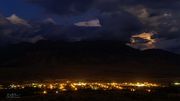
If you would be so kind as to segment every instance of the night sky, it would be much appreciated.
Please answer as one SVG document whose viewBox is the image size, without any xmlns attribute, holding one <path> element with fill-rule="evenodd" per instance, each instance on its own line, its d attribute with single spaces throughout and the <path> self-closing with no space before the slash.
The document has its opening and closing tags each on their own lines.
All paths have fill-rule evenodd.
<svg viewBox="0 0 180 101">
<path fill-rule="evenodd" d="M 142 77 L 155 75 L 160 77 L 179 76 L 180 56 L 180 0 L 0 0 L 0 79 L 12 78 L 7 75 L 12 74 L 12 77 L 25 79 L 29 77 L 33 78 L 52 75 L 52 77 L 82 77 L 86 76 L 95 78 L 99 75 L 103 78 L 112 76 L 113 77 L 120 77 L 125 74 L 128 78 L 133 75 Z"/>
<path fill-rule="evenodd" d="M 180 52 L 180 32 L 179 28 L 180 20 L 179 21 L 180 1 L 178 0 L 116 0 L 0 0 L 0 15 L 1 36 L 0 40 L 2 45 L 16 42 L 17 43 L 23 41 L 29 41 L 33 42 L 41 39 L 49 39 L 54 40 L 53 37 L 57 40 L 62 39 L 62 37 L 66 37 L 67 40 L 76 41 L 90 39 L 102 39 L 119 40 L 125 42 L 129 45 L 135 48 L 144 49 L 158 48 L 167 50 L 172 51 L 178 53 Z M 92 31 L 87 34 L 79 34 L 69 31 L 69 29 L 78 30 L 74 27 L 84 27 L 88 29 L 90 27 L 95 27 L 98 29 Z M 53 32 L 48 35 L 40 25 L 49 23 L 54 24 Z M 9 19 L 6 17 L 10 17 Z"/>
</svg>

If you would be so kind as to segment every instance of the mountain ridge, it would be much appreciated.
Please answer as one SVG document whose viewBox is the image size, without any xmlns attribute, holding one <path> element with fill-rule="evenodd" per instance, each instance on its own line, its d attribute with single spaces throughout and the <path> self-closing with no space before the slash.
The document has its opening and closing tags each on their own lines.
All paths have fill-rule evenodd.
<svg viewBox="0 0 180 101">
<path fill-rule="evenodd" d="M 1 77 L 6 77 L 4 73 L 10 72 L 14 75 L 20 75 L 17 77 L 21 78 L 25 77 L 29 78 L 29 75 L 34 75 L 33 77 L 47 78 L 50 74 L 53 78 L 58 78 L 58 77 L 62 78 L 66 77 L 67 78 L 76 78 L 84 77 L 91 78 L 90 74 L 94 78 L 103 76 L 107 78 L 110 73 L 112 78 L 116 77 L 116 78 L 120 77 L 124 75 L 129 75 L 128 77 L 134 76 L 141 77 L 145 76 L 147 73 L 150 76 L 161 76 L 166 77 L 166 75 L 172 76 L 179 77 L 180 75 L 173 75 L 179 71 L 180 63 L 179 64 L 180 59 L 180 55 L 172 53 L 162 50 L 158 49 L 154 49 L 143 51 L 137 50 L 125 45 L 124 43 L 117 41 L 90 41 L 70 42 L 66 42 L 62 41 L 56 42 L 44 40 L 45 41 L 40 41 L 35 44 L 29 43 L 23 43 L 12 45 L 3 50 L 1 48 L 0 66 L 1 72 L 5 71 L 0 76 Z M 15 67 L 18 70 L 14 70 Z M 171 68 L 171 70 L 168 69 Z"/>
</svg>

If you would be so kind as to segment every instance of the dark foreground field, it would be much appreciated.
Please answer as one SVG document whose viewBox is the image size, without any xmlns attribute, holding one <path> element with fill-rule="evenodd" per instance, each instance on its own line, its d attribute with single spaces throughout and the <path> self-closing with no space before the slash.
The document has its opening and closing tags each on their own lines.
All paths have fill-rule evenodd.
<svg viewBox="0 0 180 101">
<path fill-rule="evenodd" d="M 180 94 L 175 94 L 165 93 L 150 93 L 132 92 L 128 92 L 110 91 L 77 91 L 73 92 L 63 92 L 59 94 L 42 95 L 40 96 L 25 97 L 21 98 L 7 99 L 1 99 L 1 101 L 180 101 Z"/>
</svg>

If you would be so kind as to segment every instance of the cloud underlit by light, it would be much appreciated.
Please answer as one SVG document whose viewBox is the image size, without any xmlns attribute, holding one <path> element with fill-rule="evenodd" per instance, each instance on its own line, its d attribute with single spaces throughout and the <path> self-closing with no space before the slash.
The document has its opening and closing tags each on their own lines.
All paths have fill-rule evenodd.
<svg viewBox="0 0 180 101">
<path fill-rule="evenodd" d="M 156 44 L 158 40 L 159 39 L 155 38 L 154 39 L 155 33 L 151 32 L 145 32 L 140 34 L 134 35 L 132 35 L 131 38 L 130 43 L 128 43 L 128 45 L 134 48 L 137 48 L 142 50 L 156 48 L 156 47 L 155 43 Z"/>
<path fill-rule="evenodd" d="M 93 19 L 95 20 L 85 21 L 79 22 L 74 24 L 74 25 L 82 27 L 101 27 L 100 21 L 97 19 Z"/>
<path fill-rule="evenodd" d="M 17 16 L 15 15 L 17 14 L 13 14 L 9 17 L 7 17 L 7 21 L 8 19 L 12 24 L 23 25 L 30 27 L 32 25 L 28 24 L 28 22 L 27 21 Z"/>
</svg>

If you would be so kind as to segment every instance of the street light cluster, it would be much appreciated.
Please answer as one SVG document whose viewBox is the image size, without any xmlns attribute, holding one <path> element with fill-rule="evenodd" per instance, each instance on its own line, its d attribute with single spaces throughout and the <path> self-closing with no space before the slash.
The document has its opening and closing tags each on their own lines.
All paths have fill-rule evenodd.
<svg viewBox="0 0 180 101">
<path fill-rule="evenodd" d="M 70 91 L 84 90 L 88 90 L 86 89 L 93 90 L 120 90 L 131 87 L 131 88 L 134 87 L 132 90 L 132 91 L 136 91 L 135 90 L 134 88 L 138 87 L 144 87 L 149 88 L 154 87 L 158 87 L 161 85 L 154 83 L 143 82 L 141 83 L 142 82 L 130 83 L 126 82 L 124 83 L 119 83 L 113 82 L 109 83 L 95 82 L 73 82 L 67 81 L 67 82 L 51 83 L 36 83 L 20 84 L 12 84 L 8 87 L 11 89 L 23 89 L 27 87 L 37 88 L 44 89 L 56 90 L 63 91 L 67 91 L 72 90 Z M 148 91 L 150 91 L 149 89 Z"/>
</svg>

